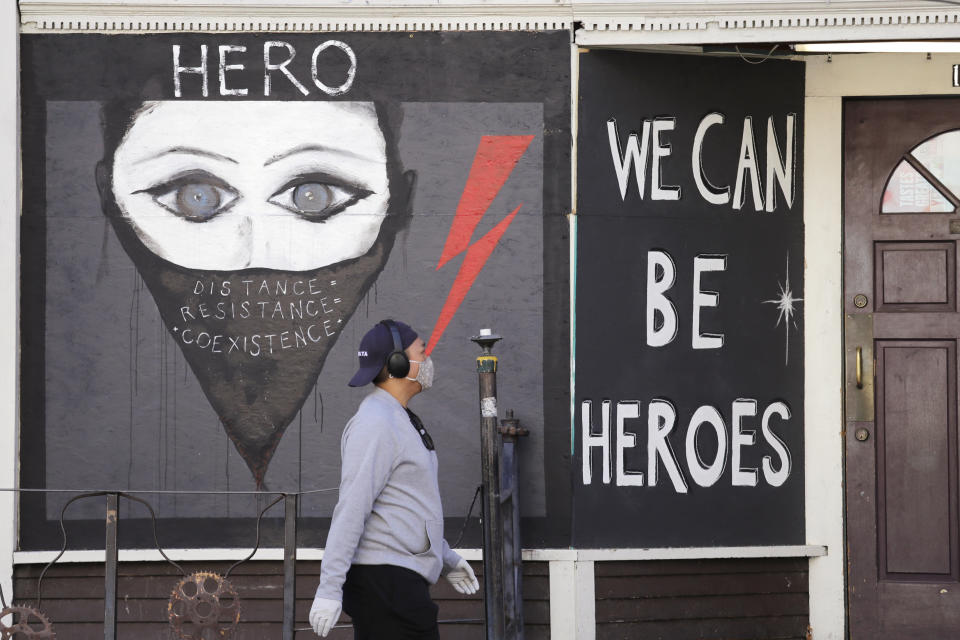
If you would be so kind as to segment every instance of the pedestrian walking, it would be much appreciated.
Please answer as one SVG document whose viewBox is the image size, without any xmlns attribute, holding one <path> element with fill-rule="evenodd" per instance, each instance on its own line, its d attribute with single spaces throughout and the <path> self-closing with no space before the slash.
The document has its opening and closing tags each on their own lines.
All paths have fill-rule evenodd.
<svg viewBox="0 0 960 640">
<path fill-rule="evenodd" d="M 355 640 L 425 640 L 439 638 L 436 606 L 428 589 L 442 574 L 460 594 L 474 594 L 480 586 L 470 565 L 450 548 L 443 535 L 443 515 L 437 475 L 438 462 L 432 439 L 420 418 L 407 405 L 412 398 L 433 385 L 434 369 L 423 340 L 404 322 L 383 320 L 365 334 L 358 349 L 359 369 L 348 384 L 355 387 L 374 385 L 344 429 L 341 441 L 341 478 L 339 498 L 333 516 L 322 563 L 321 578 L 308 619 L 315 632 L 325 638 L 343 610 L 352 616 Z"/>
</svg>

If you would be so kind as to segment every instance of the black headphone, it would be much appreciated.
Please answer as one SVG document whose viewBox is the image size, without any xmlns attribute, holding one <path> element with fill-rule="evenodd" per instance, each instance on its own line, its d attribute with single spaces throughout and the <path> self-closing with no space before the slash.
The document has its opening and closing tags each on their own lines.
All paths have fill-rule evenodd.
<svg viewBox="0 0 960 640">
<path fill-rule="evenodd" d="M 391 334 L 393 342 L 393 350 L 389 355 L 386 361 L 387 372 L 393 377 L 398 378 L 405 378 L 409 372 L 410 368 L 410 362 L 403 348 L 401 339 L 398 327 L 392 319 L 385 319 L 380 322 L 387 327 Z"/>
</svg>

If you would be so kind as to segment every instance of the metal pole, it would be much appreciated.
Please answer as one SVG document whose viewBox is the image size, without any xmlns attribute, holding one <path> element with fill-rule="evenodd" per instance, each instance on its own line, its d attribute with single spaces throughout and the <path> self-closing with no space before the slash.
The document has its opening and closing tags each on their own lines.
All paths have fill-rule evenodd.
<svg viewBox="0 0 960 640">
<path fill-rule="evenodd" d="M 503 534 L 500 501 L 500 460 L 496 389 L 497 358 L 491 352 L 492 346 L 502 338 L 487 329 L 482 329 L 479 336 L 470 338 L 483 349 L 482 355 L 477 358 L 477 366 L 481 415 L 481 451 L 483 498 L 482 505 L 484 582 L 486 625 L 486 640 L 503 640 L 505 628 L 503 560 L 502 562 Z"/>
<path fill-rule="evenodd" d="M 104 640 L 117 640 L 117 615 L 116 611 L 117 601 L 118 547 L 118 493 L 107 493 L 105 555 L 106 560 L 105 567 L 104 624 Z"/>
<path fill-rule="evenodd" d="M 284 574 L 283 597 L 283 619 L 282 640 L 294 640 L 295 632 L 295 608 L 296 586 L 295 582 L 296 576 L 295 570 L 296 556 L 296 536 L 298 495 L 285 495 L 284 535 Z"/>
<path fill-rule="evenodd" d="M 504 539 L 503 557 L 505 581 L 505 640 L 524 640 L 522 586 L 522 544 L 520 531 L 519 474 L 518 439 L 529 434 L 514 416 L 512 410 L 507 410 L 505 419 L 501 421 L 499 432 L 502 436 L 502 477 L 501 492 Z"/>
</svg>

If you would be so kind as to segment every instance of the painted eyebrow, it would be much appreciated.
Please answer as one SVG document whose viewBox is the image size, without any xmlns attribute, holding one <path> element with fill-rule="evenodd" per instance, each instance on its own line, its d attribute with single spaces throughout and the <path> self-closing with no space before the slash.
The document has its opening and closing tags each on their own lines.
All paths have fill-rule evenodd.
<svg viewBox="0 0 960 640">
<path fill-rule="evenodd" d="M 138 164 L 161 157 L 165 155 L 174 154 L 186 154 L 200 156 L 222 161 L 229 162 L 235 164 L 240 164 L 237 160 L 229 157 L 199 148 L 187 147 L 171 147 L 150 156 L 135 161 L 131 164 Z"/>
<path fill-rule="evenodd" d="M 301 153 L 317 151 L 321 152 L 334 153 L 341 155 L 368 161 L 374 161 L 370 157 L 356 152 L 349 149 L 328 147 L 322 145 L 308 144 L 304 144 L 290 149 L 275 155 L 269 158 L 265 161 L 263 166 L 267 166 L 287 157 Z"/>
</svg>

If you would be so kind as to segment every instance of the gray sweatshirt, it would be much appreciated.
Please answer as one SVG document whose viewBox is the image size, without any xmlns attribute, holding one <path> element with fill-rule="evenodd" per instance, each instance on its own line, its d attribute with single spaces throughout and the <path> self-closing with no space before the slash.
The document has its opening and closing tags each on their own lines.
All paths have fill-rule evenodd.
<svg viewBox="0 0 960 640">
<path fill-rule="evenodd" d="M 427 449 L 401 404 L 388 392 L 376 387 L 365 398 L 344 429 L 341 441 L 342 466 L 339 499 L 334 511 L 322 562 L 320 582 L 316 596 L 341 601 L 344 579 L 351 564 L 387 564 L 408 568 L 418 573 L 431 583 L 435 583 L 443 572 L 453 569 L 461 559 L 449 546 L 443 536 L 443 514 L 437 477 L 437 454 Z"/>
</svg>

